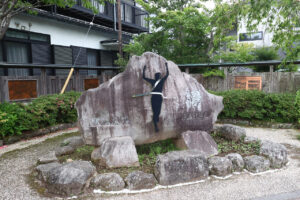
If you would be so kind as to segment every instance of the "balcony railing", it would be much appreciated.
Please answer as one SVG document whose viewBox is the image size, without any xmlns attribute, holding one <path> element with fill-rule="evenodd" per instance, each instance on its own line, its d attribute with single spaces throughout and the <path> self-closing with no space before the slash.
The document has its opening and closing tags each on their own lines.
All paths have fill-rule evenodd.
<svg viewBox="0 0 300 200">
<path fill-rule="evenodd" d="M 121 5 L 121 19 L 124 25 L 135 25 L 142 28 L 147 29 L 148 29 L 148 24 L 146 20 L 145 20 L 148 15 L 148 13 L 140 8 L 133 5 L 127 4 L 129 3 L 122 2 Z M 103 3 L 105 4 L 101 4 L 96 0 L 90 0 L 92 4 L 93 7 L 98 11 L 97 15 L 100 16 L 111 19 L 113 22 L 115 16 L 119 16 L 117 14 L 117 4 L 115 8 L 116 14 L 117 15 L 114 15 L 114 5 L 108 2 Z M 77 6 L 83 7 L 82 4 L 81 0 L 77 0 Z"/>
</svg>

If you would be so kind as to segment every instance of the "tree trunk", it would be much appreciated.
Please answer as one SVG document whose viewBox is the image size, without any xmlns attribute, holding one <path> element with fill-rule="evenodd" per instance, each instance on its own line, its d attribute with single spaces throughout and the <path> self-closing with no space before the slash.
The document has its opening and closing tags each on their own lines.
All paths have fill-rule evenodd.
<svg viewBox="0 0 300 200">
<path fill-rule="evenodd" d="M 121 13 L 121 0 L 117 0 L 118 8 L 118 35 L 119 49 L 119 53 L 121 58 L 123 58 L 122 43 L 122 28 Z M 125 13 L 125 10 L 124 11 Z"/>
<path fill-rule="evenodd" d="M 0 28 L 0 40 L 2 40 L 9 26 L 11 20 L 11 16 L 9 15 L 5 17 L 0 19 L 0 25 L 1 23 Z"/>
</svg>

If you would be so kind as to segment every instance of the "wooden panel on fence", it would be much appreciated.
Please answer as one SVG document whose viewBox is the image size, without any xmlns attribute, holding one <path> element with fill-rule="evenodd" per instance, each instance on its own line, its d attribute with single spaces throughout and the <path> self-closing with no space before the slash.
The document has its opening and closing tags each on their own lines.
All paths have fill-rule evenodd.
<svg viewBox="0 0 300 200">
<path fill-rule="evenodd" d="M 234 88 L 236 89 L 247 90 L 261 90 L 262 88 L 262 80 L 261 76 L 255 76 L 257 77 L 251 76 L 236 76 L 235 79 L 235 84 Z"/>
<path fill-rule="evenodd" d="M 95 88 L 99 86 L 99 80 L 97 79 L 85 79 L 84 82 L 84 86 L 85 90 L 92 89 L 90 88 Z"/>
<path fill-rule="evenodd" d="M 37 96 L 37 81 L 35 80 L 9 80 L 8 83 L 9 95 L 9 99 L 12 100 L 27 99 L 32 98 L 36 98 Z"/>
</svg>

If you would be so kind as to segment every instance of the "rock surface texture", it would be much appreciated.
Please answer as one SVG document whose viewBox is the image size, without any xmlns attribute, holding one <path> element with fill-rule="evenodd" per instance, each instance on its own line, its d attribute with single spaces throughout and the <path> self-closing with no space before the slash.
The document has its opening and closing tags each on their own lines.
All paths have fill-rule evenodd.
<svg viewBox="0 0 300 200">
<path fill-rule="evenodd" d="M 64 140 L 62 144 L 68 146 L 72 146 L 70 147 L 76 148 L 81 146 L 84 145 L 84 141 L 83 141 L 82 137 L 78 136 L 73 136 L 75 137 L 71 137 Z"/>
<path fill-rule="evenodd" d="M 52 162 L 54 163 L 43 164 L 39 165 L 35 168 L 38 174 L 38 176 L 37 176 L 39 180 L 46 181 L 50 171 L 53 170 L 53 169 L 61 166 L 61 164 L 56 162 Z"/>
<path fill-rule="evenodd" d="M 95 168 L 90 162 L 86 161 L 76 161 L 68 163 L 67 163 L 52 169 L 48 172 L 46 180 L 46 187 L 50 193 L 52 193 L 62 195 L 76 195 L 83 191 L 84 186 L 85 188 L 86 183 L 90 177 L 94 174 L 96 170 Z"/>
<path fill-rule="evenodd" d="M 177 65 L 156 54 L 147 52 L 140 56 L 133 56 L 130 60 L 124 72 L 117 75 L 107 82 L 103 83 L 97 88 L 89 90 L 83 93 L 76 103 L 78 115 L 79 128 L 86 144 L 98 146 L 107 138 L 122 136 L 129 136 L 134 140 L 135 144 L 143 144 L 176 137 L 181 133 L 190 130 L 200 130 L 210 132 L 217 117 L 223 108 L 222 97 L 216 96 L 207 92 L 197 80 L 188 74 L 181 72 Z M 164 97 L 161 106 L 161 110 L 157 124 L 159 132 L 155 132 L 152 119 L 153 115 L 151 100 L 153 96 L 162 96 L 157 94 L 134 97 L 132 95 L 148 93 L 152 91 L 152 86 L 143 79 L 143 69 L 145 65 L 145 78 L 154 79 L 156 73 L 161 73 L 161 77 L 165 77 L 166 73 L 166 61 L 168 66 L 169 75 L 164 84 L 162 89 L 162 93 Z"/>
<path fill-rule="evenodd" d="M 229 124 L 224 124 L 222 125 L 217 127 L 217 130 L 223 138 L 234 141 L 238 141 L 242 139 L 244 137 L 246 137 L 246 132 L 244 128 L 237 126 Z"/>
<path fill-rule="evenodd" d="M 182 149 L 197 150 L 201 152 L 208 157 L 209 156 L 218 154 L 218 147 L 216 143 L 213 139 L 207 132 L 201 131 L 187 131 L 183 133 L 182 133 L 179 138 L 175 140 L 175 142 L 176 146 Z"/>
<path fill-rule="evenodd" d="M 204 179 L 208 177 L 209 173 L 208 167 L 207 160 L 204 155 L 200 152 L 195 150 L 187 150 L 183 151 L 177 151 L 169 152 L 165 154 L 158 156 L 155 166 L 155 175 L 160 185 L 169 185 L 186 182 Z"/>
<path fill-rule="evenodd" d="M 50 152 L 47 154 L 39 158 L 38 161 L 39 164 L 45 164 L 53 162 L 57 162 L 58 160 L 56 156 L 54 151 Z"/>
<path fill-rule="evenodd" d="M 58 156 L 68 155 L 73 153 L 75 150 L 73 147 L 69 146 L 59 146 L 61 147 L 57 147 L 55 151 L 55 155 Z"/>
<path fill-rule="evenodd" d="M 268 170 L 270 167 L 270 161 L 267 159 L 261 156 L 254 155 L 252 156 L 248 156 L 244 158 L 245 166 L 246 169 L 251 172 L 256 173 L 262 172 Z"/>
<path fill-rule="evenodd" d="M 242 171 L 244 167 L 244 162 L 243 158 L 240 154 L 236 153 L 231 153 L 227 155 L 226 154 L 226 159 L 227 157 L 230 161 L 231 159 L 232 165 L 232 167 L 233 171 L 238 172 Z"/>
<path fill-rule="evenodd" d="M 213 175 L 220 176 L 224 176 L 228 175 L 232 173 L 232 163 L 228 158 L 224 157 L 215 156 L 208 159 L 209 171 L 210 174 Z"/>
<path fill-rule="evenodd" d="M 139 162 L 138 157 L 134 143 L 131 137 L 127 136 L 123 136 L 125 137 L 116 137 L 107 139 L 102 143 L 101 147 L 98 148 L 93 151 L 91 156 L 93 161 L 98 162 L 101 166 L 105 166 L 109 168 L 126 167 L 139 166 Z"/>
<path fill-rule="evenodd" d="M 280 168 L 284 166 L 288 162 L 287 155 L 287 151 L 286 147 L 281 144 L 272 142 L 270 141 L 263 141 L 260 148 L 260 155 L 266 156 L 270 161 L 270 166 L 273 168 Z"/>
<path fill-rule="evenodd" d="M 153 174 L 143 173 L 145 172 L 139 171 L 133 171 L 135 172 L 131 172 L 125 179 L 125 181 L 128 187 L 128 189 L 132 190 L 149 189 L 154 188 L 157 183 L 157 181 L 154 176 Z"/>
<path fill-rule="evenodd" d="M 119 174 L 115 173 L 106 173 L 104 174 L 100 174 L 94 177 L 91 181 L 91 185 L 96 188 L 100 188 L 101 190 L 108 191 L 117 191 L 121 190 L 125 187 L 125 183 Z"/>
</svg>

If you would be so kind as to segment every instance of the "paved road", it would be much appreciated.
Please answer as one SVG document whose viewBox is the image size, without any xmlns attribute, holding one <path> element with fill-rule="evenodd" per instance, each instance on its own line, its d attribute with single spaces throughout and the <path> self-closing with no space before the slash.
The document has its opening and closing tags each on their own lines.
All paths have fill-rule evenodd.
<svg viewBox="0 0 300 200">
<path fill-rule="evenodd" d="M 230 200 L 239 200 L 243 199 L 260 200 L 275 200 L 279 199 L 284 200 L 291 200 L 300 199 L 300 141 L 295 139 L 297 134 L 300 134 L 300 130 L 280 130 L 257 128 L 246 128 L 247 136 L 254 136 L 263 139 L 267 139 L 285 144 L 288 148 L 289 152 L 289 164 L 286 168 L 276 171 L 254 176 L 247 173 L 243 173 L 238 175 L 234 175 L 228 179 L 224 180 L 220 180 L 212 178 L 202 183 L 166 189 L 162 189 L 150 192 L 138 194 L 108 195 L 106 194 L 91 194 L 79 197 L 81 199 L 89 199 L 130 200 L 164 200 L 168 199 L 173 200 L 203 200 Z M 1 155 L 0 149 L 0 199 L 24 199 L 28 200 L 33 199 L 52 199 L 48 197 L 41 197 L 35 190 L 30 188 L 28 184 L 28 176 L 38 157 L 55 148 L 62 139 L 60 135 L 57 138 L 34 145 L 21 150 L 11 152 Z M 26 141 L 23 145 L 15 145 L 19 148 L 27 145 Z"/>
</svg>

